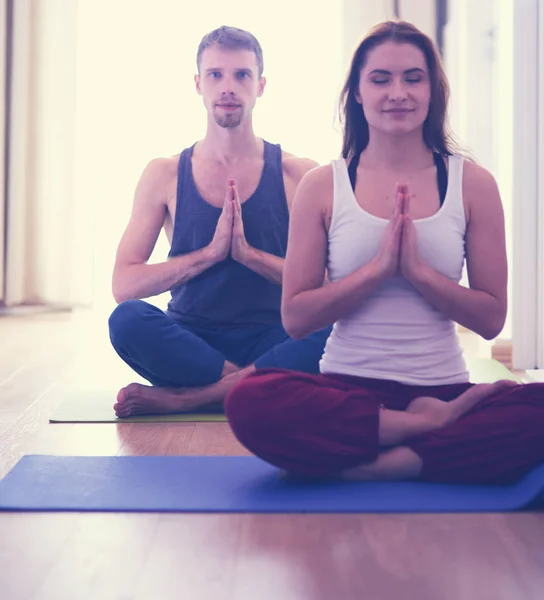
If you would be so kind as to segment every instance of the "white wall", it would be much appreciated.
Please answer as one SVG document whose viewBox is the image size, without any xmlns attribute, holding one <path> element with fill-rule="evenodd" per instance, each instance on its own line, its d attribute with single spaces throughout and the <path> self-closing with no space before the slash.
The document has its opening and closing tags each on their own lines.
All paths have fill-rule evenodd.
<svg viewBox="0 0 544 600">
<path fill-rule="evenodd" d="M 414 24 L 426 34 L 434 40 L 436 39 L 436 4 L 435 0 L 400 0 L 399 5 L 400 17 L 404 20 L 408 21 Z"/>
<path fill-rule="evenodd" d="M 512 298 L 514 265 L 513 256 L 513 215 L 512 210 L 513 188 L 513 0 L 482 0 L 478 3 L 467 0 L 456 0 L 448 5 L 448 23 L 445 34 L 445 66 L 451 88 L 451 124 L 460 141 L 481 165 L 493 174 L 498 183 L 504 208 L 510 277 L 508 286 L 509 308 L 505 326 L 499 338 L 508 339 L 512 338 L 512 325 L 513 305 Z"/>
<path fill-rule="evenodd" d="M 343 12 L 343 59 L 344 69 L 348 67 L 354 50 L 361 39 L 372 26 L 387 19 L 394 19 L 394 0 L 342 0 Z M 436 25 L 435 0 L 399 0 L 399 6 L 400 18 L 411 22 L 432 38 L 435 39 Z"/>
<path fill-rule="evenodd" d="M 352 56 L 358 44 L 369 28 L 378 23 L 392 16 L 391 6 L 392 2 L 385 0 L 379 0 L 372 2 L 363 2 L 360 0 L 343 0 L 342 4 L 343 10 L 342 20 L 343 36 L 342 45 L 343 49 L 342 56 L 342 60 L 344 72 L 348 70 Z"/>
<path fill-rule="evenodd" d="M 537 360 L 536 364 L 538 368 L 544 369 L 544 169 L 542 166 L 544 162 L 544 44 L 544 6 L 542 1 L 539 6 L 538 23 L 538 57 L 539 63 L 538 76 L 539 80 L 538 101 L 539 110 L 538 119 L 539 123 L 538 132 L 539 145 L 538 149 L 539 157 L 538 200 L 537 222 L 539 225 L 539 244 L 537 249 L 538 265 L 538 272 L 537 277 L 538 287 L 537 304 L 538 302 L 537 327 Z"/>
<path fill-rule="evenodd" d="M 514 157 L 513 141 L 514 119 L 514 81 L 513 24 L 513 0 L 495 0 L 495 58 L 493 71 L 494 83 L 492 90 L 494 101 L 493 122 L 495 134 L 493 138 L 495 149 L 495 168 L 494 173 L 502 198 L 505 216 L 507 249 L 509 260 L 509 274 L 508 299 L 509 309 L 505 326 L 499 337 L 505 339 L 511 339 L 514 307 L 513 302 L 514 270 L 513 237 L 513 193 Z"/>
<path fill-rule="evenodd" d="M 542 110 L 544 98 L 539 96 L 543 83 L 542 67 L 539 63 L 539 55 L 542 60 L 542 16 L 538 14 L 542 7 L 541 0 L 516 0 L 513 5 L 514 91 L 513 111 L 515 126 L 513 133 L 513 197 L 516 202 L 513 213 L 513 250 L 516 268 L 513 275 L 513 301 L 515 305 L 513 324 L 513 367 L 521 369 L 531 369 L 544 364 L 539 362 L 544 336 L 542 317 L 544 297 L 542 251 L 544 247 L 544 201 L 541 188 L 544 159 L 542 152 Z"/>
<path fill-rule="evenodd" d="M 0 304 L 3 300 L 4 296 L 4 230 L 5 226 L 4 221 L 5 165 L 5 146 L 3 142 L 5 138 L 5 121 L 3 117 L 6 109 L 6 92 L 3 83 L 0 83 L 0 140 L 2 141 L 0 145 Z M 6 47 L 7 31 L 6 27 L 7 23 L 7 0 L 0 0 L 0 82 L 6 82 Z"/>
</svg>

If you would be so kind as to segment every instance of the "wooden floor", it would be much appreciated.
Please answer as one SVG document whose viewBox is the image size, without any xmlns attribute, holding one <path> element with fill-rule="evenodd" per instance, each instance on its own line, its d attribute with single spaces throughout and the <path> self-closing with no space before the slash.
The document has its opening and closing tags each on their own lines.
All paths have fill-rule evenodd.
<svg viewBox="0 0 544 600">
<path fill-rule="evenodd" d="M 0 513 L 0 600 L 184 600 L 474 600 L 541 600 L 544 596 L 544 514 L 300 516 L 285 515 L 37 514 Z M 111 386 L 112 391 L 130 380 L 130 374 L 108 346 L 106 321 L 93 316 L 45 315 L 0 317 L 0 478 L 26 453 L 43 453 L 70 455 L 245 454 L 224 423 L 178 424 L 48 424 L 48 418 L 59 403 L 63 390 L 76 386 Z"/>
</svg>

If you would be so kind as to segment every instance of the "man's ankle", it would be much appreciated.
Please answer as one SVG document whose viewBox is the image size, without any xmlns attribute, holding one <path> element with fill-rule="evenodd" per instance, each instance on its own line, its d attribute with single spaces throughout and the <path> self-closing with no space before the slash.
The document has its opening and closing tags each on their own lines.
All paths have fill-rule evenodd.
<svg viewBox="0 0 544 600">
<path fill-rule="evenodd" d="M 223 378 L 229 375 L 237 372 L 241 370 L 241 367 L 238 366 L 228 361 L 225 361 L 223 369 L 221 374 L 221 378 Z"/>
</svg>

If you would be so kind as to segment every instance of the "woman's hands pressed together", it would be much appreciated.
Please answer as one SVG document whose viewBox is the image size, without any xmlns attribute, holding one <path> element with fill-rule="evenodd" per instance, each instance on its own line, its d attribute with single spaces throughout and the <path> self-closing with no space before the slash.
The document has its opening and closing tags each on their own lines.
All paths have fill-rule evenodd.
<svg viewBox="0 0 544 600">
<path fill-rule="evenodd" d="M 418 252 L 417 233 L 414 223 L 410 215 L 410 205 L 412 197 L 406 184 L 397 184 L 396 197 L 393 213 L 384 233 L 379 251 L 375 259 L 374 263 L 381 278 L 387 278 L 395 275 L 401 274 L 409 280 L 414 279 L 424 265 Z"/>
</svg>

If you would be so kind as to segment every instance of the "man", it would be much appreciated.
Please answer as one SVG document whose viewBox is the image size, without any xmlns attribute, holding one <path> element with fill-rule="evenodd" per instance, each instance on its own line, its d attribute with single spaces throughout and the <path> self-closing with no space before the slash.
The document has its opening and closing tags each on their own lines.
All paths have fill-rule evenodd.
<svg viewBox="0 0 544 600">
<path fill-rule="evenodd" d="M 253 370 L 272 366 L 317 374 L 329 328 L 301 340 L 291 340 L 282 327 L 280 310 L 283 261 L 286 251 L 290 205 L 300 179 L 318 163 L 293 156 L 253 134 L 252 111 L 265 86 L 261 46 L 251 33 L 235 28 L 221 27 L 204 36 L 198 48 L 195 84 L 208 113 L 206 137 L 175 157 L 152 160 L 142 174 L 136 190 L 131 218 L 118 247 L 113 276 L 113 293 L 118 305 L 109 319 L 110 339 L 119 356 L 153 386 L 133 383 L 120 390 L 114 409 L 119 418 L 134 415 L 192 411 L 220 404 L 235 384 Z M 168 261 L 157 264 L 146 264 L 163 227 L 171 245 Z M 171 290 L 171 299 L 166 312 L 141 300 Z"/>
</svg>

